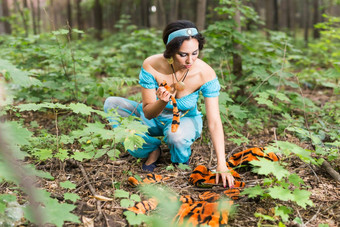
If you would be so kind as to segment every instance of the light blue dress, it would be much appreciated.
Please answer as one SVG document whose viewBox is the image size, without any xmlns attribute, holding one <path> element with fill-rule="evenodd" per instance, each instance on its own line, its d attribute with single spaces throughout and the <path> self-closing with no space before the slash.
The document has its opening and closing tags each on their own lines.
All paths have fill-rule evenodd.
<svg viewBox="0 0 340 227">
<path fill-rule="evenodd" d="M 176 99 L 181 118 L 180 119 L 180 125 L 178 129 L 175 133 L 171 132 L 171 126 L 173 114 L 172 111 L 173 107 L 171 102 L 168 103 L 162 113 L 157 117 L 150 120 L 146 119 L 143 112 L 142 105 L 134 101 L 119 97 L 111 97 L 107 98 L 104 104 L 104 111 L 107 112 L 113 108 L 118 108 L 118 113 L 122 116 L 126 116 L 133 115 L 138 117 L 149 127 L 148 134 L 143 137 L 146 142 L 143 147 L 135 150 L 129 150 L 129 153 L 135 157 L 140 158 L 144 158 L 148 157 L 149 153 L 157 149 L 162 141 L 155 137 L 160 136 L 164 136 L 164 141 L 169 147 L 171 155 L 171 161 L 174 163 L 185 163 L 189 160 L 191 153 L 191 146 L 194 141 L 200 137 L 202 130 L 202 115 L 197 108 L 197 104 L 200 92 L 205 97 L 216 97 L 219 95 L 220 85 L 217 78 L 214 79 L 207 82 L 194 92 L 181 98 Z M 153 75 L 142 68 L 139 77 L 139 84 L 146 89 L 153 89 L 157 90 L 159 86 Z M 114 121 L 112 121 L 112 127 L 117 127 Z"/>
</svg>

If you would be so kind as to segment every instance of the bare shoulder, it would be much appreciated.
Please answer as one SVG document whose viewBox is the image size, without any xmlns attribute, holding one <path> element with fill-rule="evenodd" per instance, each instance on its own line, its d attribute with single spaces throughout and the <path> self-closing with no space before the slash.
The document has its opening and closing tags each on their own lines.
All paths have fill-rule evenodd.
<svg viewBox="0 0 340 227">
<path fill-rule="evenodd" d="M 216 74 L 213 68 L 208 64 L 202 60 L 201 59 L 197 59 L 197 65 L 200 71 L 201 76 L 204 78 L 204 82 L 207 82 L 216 78 Z"/>
<path fill-rule="evenodd" d="M 144 60 L 143 64 L 143 68 L 148 71 L 151 72 L 156 70 L 157 72 L 160 66 L 160 62 L 164 61 L 164 58 L 162 54 L 157 54 L 155 55 L 150 56 Z"/>
</svg>

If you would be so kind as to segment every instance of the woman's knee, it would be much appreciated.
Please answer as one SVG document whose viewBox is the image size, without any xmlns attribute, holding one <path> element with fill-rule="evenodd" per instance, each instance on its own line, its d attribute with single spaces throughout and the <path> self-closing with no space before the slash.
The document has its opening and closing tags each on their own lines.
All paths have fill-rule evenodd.
<svg viewBox="0 0 340 227">
<path fill-rule="evenodd" d="M 120 106 L 121 100 L 123 98 L 119 97 L 118 97 L 113 96 L 109 97 L 105 100 L 104 105 L 104 111 L 107 112 Z"/>
<path fill-rule="evenodd" d="M 189 134 L 185 132 L 184 129 L 180 128 L 177 128 L 179 129 L 175 132 L 171 132 L 171 129 L 167 134 L 167 143 L 176 146 L 183 146 L 188 144 L 188 142 L 190 143 L 189 147 L 190 146 L 192 142 L 193 142 L 191 138 L 193 136 L 187 135 Z"/>
</svg>

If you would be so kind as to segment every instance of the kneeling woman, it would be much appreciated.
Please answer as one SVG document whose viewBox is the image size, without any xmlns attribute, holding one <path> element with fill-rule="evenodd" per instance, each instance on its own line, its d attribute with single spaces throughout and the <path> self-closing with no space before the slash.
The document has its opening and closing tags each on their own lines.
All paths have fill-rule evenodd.
<svg viewBox="0 0 340 227">
<path fill-rule="evenodd" d="M 194 141 L 199 138 L 202 131 L 202 115 L 197 108 L 197 104 L 200 92 L 204 97 L 208 126 L 212 138 L 212 142 L 217 155 L 216 184 L 221 176 L 224 187 L 228 181 L 229 186 L 234 186 L 234 179 L 226 166 L 224 139 L 224 134 L 219 111 L 218 99 L 220 87 L 218 80 L 214 71 L 209 65 L 202 60 L 198 58 L 199 52 L 203 47 L 205 41 L 203 36 L 199 33 L 195 25 L 189 21 L 177 21 L 167 25 L 163 32 L 163 41 L 166 48 L 163 54 L 159 54 L 151 56 L 144 60 L 139 77 L 139 82 L 142 87 L 142 105 L 130 100 L 118 97 L 110 97 L 105 101 L 104 108 L 106 112 L 113 108 L 118 108 L 118 113 L 122 116 L 128 116 L 132 114 L 138 117 L 149 127 L 148 133 L 144 138 L 146 142 L 142 148 L 133 151 L 129 151 L 134 157 L 147 159 L 142 168 L 152 172 L 156 166 L 156 162 L 161 154 L 159 147 L 162 141 L 154 137 L 160 136 L 164 136 L 164 140 L 170 149 L 172 163 L 184 163 L 188 164 L 191 153 L 191 146 Z M 176 99 L 179 112 L 179 117 L 180 123 L 178 128 L 171 130 L 171 126 L 173 121 L 173 110 Z M 159 86 L 166 81 L 167 86 Z"/>
</svg>

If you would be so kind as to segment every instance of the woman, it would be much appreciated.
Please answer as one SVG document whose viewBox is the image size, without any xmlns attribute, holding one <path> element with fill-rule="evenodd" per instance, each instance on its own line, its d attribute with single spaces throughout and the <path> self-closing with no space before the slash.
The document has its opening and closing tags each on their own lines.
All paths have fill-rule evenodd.
<svg viewBox="0 0 340 227">
<path fill-rule="evenodd" d="M 201 92 L 204 97 L 209 130 L 211 134 L 212 142 L 217 156 L 216 183 L 222 178 L 223 186 L 226 187 L 226 181 L 231 188 L 234 184 L 234 179 L 226 166 L 224 139 L 224 134 L 219 111 L 218 98 L 220 86 L 214 71 L 208 64 L 198 58 L 199 52 L 203 47 L 205 41 L 203 36 L 199 33 L 195 25 L 189 21 L 177 21 L 167 25 L 163 32 L 163 39 L 166 49 L 164 53 L 151 56 L 144 60 L 139 77 L 139 82 L 142 87 L 142 105 L 127 99 L 116 97 L 110 97 L 105 101 L 104 108 L 106 112 L 113 108 L 118 108 L 118 113 L 122 116 L 128 116 L 132 114 L 139 117 L 149 128 L 148 133 L 144 138 L 146 142 L 142 148 L 133 151 L 129 151 L 134 157 L 147 159 L 142 168 L 152 172 L 156 166 L 157 161 L 161 154 L 160 147 L 161 141 L 154 136 L 164 136 L 165 143 L 169 146 L 171 155 L 171 161 L 174 163 L 182 163 L 189 164 L 189 160 L 191 153 L 191 145 L 200 135 L 202 131 L 202 116 L 197 107 L 198 96 Z M 171 130 L 173 114 L 173 103 L 171 97 L 176 99 L 180 117 L 180 124 L 177 130 Z M 170 89 L 159 85 L 163 82 L 166 82 Z"/>
</svg>

